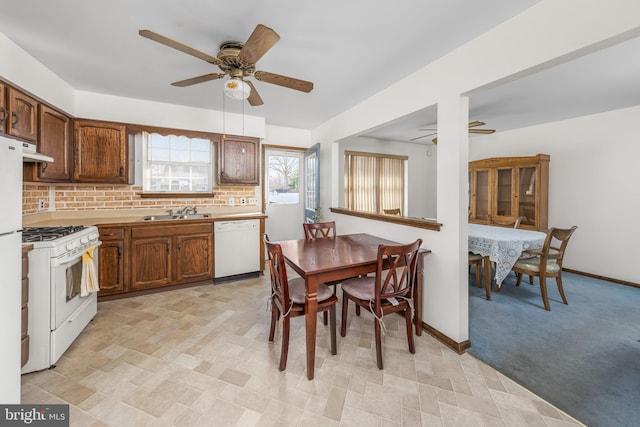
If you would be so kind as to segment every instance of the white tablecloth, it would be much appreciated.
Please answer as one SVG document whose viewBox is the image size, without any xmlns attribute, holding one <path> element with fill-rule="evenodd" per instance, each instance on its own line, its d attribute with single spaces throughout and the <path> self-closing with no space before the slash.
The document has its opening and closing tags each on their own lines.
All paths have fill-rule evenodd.
<svg viewBox="0 0 640 427">
<path fill-rule="evenodd" d="M 468 241 L 469 251 L 484 256 L 488 256 L 490 260 L 496 263 L 495 281 L 498 287 L 511 270 L 513 266 L 524 250 L 529 249 L 538 250 L 542 248 L 547 234 L 542 232 L 476 224 L 469 224 L 469 228 Z"/>
</svg>

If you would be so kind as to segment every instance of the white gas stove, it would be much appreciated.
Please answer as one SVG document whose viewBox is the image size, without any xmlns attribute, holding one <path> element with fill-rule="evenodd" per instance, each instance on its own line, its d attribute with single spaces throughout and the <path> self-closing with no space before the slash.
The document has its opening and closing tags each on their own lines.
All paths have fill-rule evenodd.
<svg viewBox="0 0 640 427">
<path fill-rule="evenodd" d="M 97 313 L 97 294 L 93 292 L 81 297 L 81 285 L 83 269 L 82 256 L 93 247 L 94 251 L 93 264 L 97 273 L 98 246 L 102 243 L 98 240 L 98 229 L 94 226 L 72 226 L 68 227 L 27 227 L 23 229 L 22 242 L 34 245 L 29 255 L 29 308 L 28 331 L 30 339 L 29 348 L 29 360 L 22 369 L 22 374 L 52 367 Z"/>
</svg>

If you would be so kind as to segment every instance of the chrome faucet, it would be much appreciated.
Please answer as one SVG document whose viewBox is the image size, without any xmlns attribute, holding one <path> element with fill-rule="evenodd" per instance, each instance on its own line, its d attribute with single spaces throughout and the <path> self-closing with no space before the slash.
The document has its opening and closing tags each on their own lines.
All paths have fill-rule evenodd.
<svg viewBox="0 0 640 427">
<path fill-rule="evenodd" d="M 178 215 L 187 215 L 191 212 L 193 213 L 197 213 L 197 209 L 194 205 L 194 207 L 188 206 L 183 207 L 185 208 L 180 209 L 175 213 Z"/>
</svg>

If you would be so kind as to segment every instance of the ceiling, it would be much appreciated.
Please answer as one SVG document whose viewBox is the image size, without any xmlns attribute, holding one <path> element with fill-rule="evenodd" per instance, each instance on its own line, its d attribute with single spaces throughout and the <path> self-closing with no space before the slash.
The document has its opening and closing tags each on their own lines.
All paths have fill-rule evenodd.
<svg viewBox="0 0 640 427">
<path fill-rule="evenodd" d="M 216 66 L 139 36 L 137 30 L 148 29 L 215 56 L 221 42 L 233 40 L 244 43 L 258 23 L 273 28 L 281 38 L 257 63 L 256 69 L 314 82 L 314 89 L 309 94 L 253 80 L 265 104 L 253 108 L 247 103 L 225 99 L 224 111 L 264 117 L 269 125 L 311 129 L 366 99 L 386 87 L 535 4 L 540 0 L 484 0 L 479 8 L 476 0 L 400 0 L 393 2 L 372 2 L 367 0 L 307 2 L 296 0 L 262 0 L 227 2 L 207 0 L 115 0 L 100 2 L 81 0 L 22 0 L 3 3 L 0 19 L 0 31 L 75 89 L 107 94 L 217 110 L 223 110 L 222 80 L 217 80 L 182 88 L 170 86 L 171 82 L 218 71 Z M 640 104 L 640 85 L 628 81 L 640 74 L 640 55 L 628 53 L 640 49 L 640 42 L 635 40 L 499 87 L 470 96 L 470 116 L 499 131 L 563 118 Z M 417 129 L 435 124 L 435 108 L 431 108 L 369 133 L 371 137 L 407 141 L 421 134 Z M 430 143 L 430 137 L 419 141 Z"/>
</svg>

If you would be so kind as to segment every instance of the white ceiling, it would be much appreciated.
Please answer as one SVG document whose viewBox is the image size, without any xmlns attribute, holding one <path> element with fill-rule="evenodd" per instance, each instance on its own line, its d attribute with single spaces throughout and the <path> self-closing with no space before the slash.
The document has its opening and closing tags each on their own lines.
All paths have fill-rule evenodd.
<svg viewBox="0 0 640 427">
<path fill-rule="evenodd" d="M 479 8 L 476 0 L 399 0 L 388 2 L 364 0 L 307 2 L 296 0 L 213 1 L 209 0 L 120 0 L 102 1 L 70 0 L 22 0 L 3 2 L 0 18 L 0 31 L 76 89 L 94 92 L 218 110 L 223 110 L 222 81 L 216 80 L 185 88 L 172 87 L 170 82 L 218 71 L 216 66 L 139 36 L 137 30 L 148 29 L 215 56 L 220 43 L 231 40 L 244 42 L 258 23 L 271 27 L 281 36 L 280 41 L 259 60 L 255 68 L 314 82 L 314 90 L 308 94 L 253 80 L 265 104 L 256 108 L 239 101 L 225 99 L 225 110 L 259 116 L 266 117 L 266 124 L 311 129 L 371 96 L 377 92 L 533 5 L 540 0 L 484 0 Z M 636 77 L 640 75 L 640 55 L 634 54 L 640 47 L 639 39 L 470 97 L 471 119 L 484 121 L 498 131 L 563 118 L 640 104 L 640 92 Z M 373 132 L 369 136 L 402 140 L 414 139 L 418 128 L 435 124 L 435 107 Z"/>
</svg>

